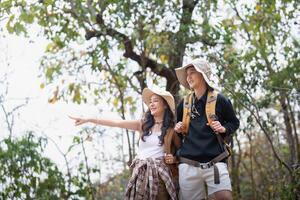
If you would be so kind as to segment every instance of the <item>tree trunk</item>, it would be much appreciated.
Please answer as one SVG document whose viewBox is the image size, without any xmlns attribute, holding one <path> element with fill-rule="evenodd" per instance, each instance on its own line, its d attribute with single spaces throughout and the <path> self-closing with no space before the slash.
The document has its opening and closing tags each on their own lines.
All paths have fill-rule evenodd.
<svg viewBox="0 0 300 200">
<path fill-rule="evenodd" d="M 238 141 L 236 134 L 235 137 L 234 137 L 237 143 L 238 149 L 238 153 L 233 153 L 231 157 L 232 169 L 232 179 L 233 191 L 237 192 L 236 193 L 236 198 L 239 199 L 241 198 L 240 189 L 240 176 L 239 178 L 240 170 L 240 166 L 241 156 L 242 152 L 239 140 Z M 233 142 L 232 143 L 233 145 Z"/>
<path fill-rule="evenodd" d="M 290 155 L 289 160 L 289 165 L 291 166 L 296 160 L 295 150 L 295 146 L 292 131 L 291 120 L 289 116 L 288 105 L 287 107 L 286 98 L 286 94 L 281 93 L 280 102 L 282 110 L 284 116 L 284 120 L 286 135 L 287 143 L 288 141 Z"/>
<path fill-rule="evenodd" d="M 294 134 L 294 138 L 296 145 L 296 159 L 298 159 L 294 162 L 299 163 L 300 161 L 300 148 L 299 137 L 297 131 L 297 127 L 295 118 L 294 113 L 297 113 L 293 111 L 291 106 L 290 104 L 290 100 L 288 96 L 285 98 L 287 98 L 288 108 L 290 115 L 292 123 L 293 130 Z"/>
</svg>

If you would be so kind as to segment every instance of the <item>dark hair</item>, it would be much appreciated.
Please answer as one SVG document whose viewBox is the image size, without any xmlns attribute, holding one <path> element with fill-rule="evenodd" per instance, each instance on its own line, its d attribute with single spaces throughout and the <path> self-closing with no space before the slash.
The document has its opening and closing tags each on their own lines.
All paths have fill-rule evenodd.
<svg viewBox="0 0 300 200">
<path fill-rule="evenodd" d="M 164 142 L 164 138 L 167 132 L 168 128 L 174 128 L 175 124 L 175 116 L 173 112 L 171 110 L 169 106 L 164 98 L 162 98 L 165 105 L 167 105 L 167 108 L 166 108 L 164 113 L 162 126 L 161 129 L 161 135 L 159 138 L 160 142 L 158 143 L 162 146 Z M 144 117 L 142 124 L 142 130 L 143 132 L 141 137 L 142 141 L 146 142 L 145 141 L 144 137 L 152 134 L 151 132 L 151 128 L 153 127 L 155 123 L 154 118 L 149 109 L 145 114 Z"/>
</svg>

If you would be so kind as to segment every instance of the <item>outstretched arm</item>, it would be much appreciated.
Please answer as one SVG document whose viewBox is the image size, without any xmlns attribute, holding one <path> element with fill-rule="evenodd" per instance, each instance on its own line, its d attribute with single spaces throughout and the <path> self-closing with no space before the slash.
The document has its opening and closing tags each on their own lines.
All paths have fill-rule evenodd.
<svg viewBox="0 0 300 200">
<path fill-rule="evenodd" d="M 112 127 L 116 127 L 128 129 L 141 132 L 141 121 L 139 120 L 119 120 L 101 119 L 85 118 L 81 118 L 69 116 L 71 119 L 75 120 L 75 125 L 77 126 L 86 123 L 93 123 L 99 125 L 107 126 Z"/>
</svg>

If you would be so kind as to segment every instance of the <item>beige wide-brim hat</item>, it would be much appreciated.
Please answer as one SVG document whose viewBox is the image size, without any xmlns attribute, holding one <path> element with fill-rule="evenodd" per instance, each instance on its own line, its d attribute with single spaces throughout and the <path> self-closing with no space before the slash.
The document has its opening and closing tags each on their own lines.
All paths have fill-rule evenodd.
<svg viewBox="0 0 300 200">
<path fill-rule="evenodd" d="M 194 59 L 196 60 L 193 60 L 185 66 L 175 69 L 177 77 L 180 83 L 181 84 L 185 87 L 189 89 L 191 89 L 187 81 L 187 76 L 186 69 L 189 67 L 193 67 L 199 72 L 202 74 L 204 79 L 209 86 L 216 90 L 220 90 L 218 86 L 212 79 L 213 78 L 212 74 L 211 67 L 207 61 L 199 59 Z"/>
<path fill-rule="evenodd" d="M 156 88 L 154 89 L 144 88 L 142 94 L 142 98 L 145 104 L 149 107 L 151 96 L 154 94 L 161 96 L 164 100 L 165 99 L 170 108 L 173 113 L 175 113 L 175 101 L 173 96 L 170 92 Z"/>
</svg>

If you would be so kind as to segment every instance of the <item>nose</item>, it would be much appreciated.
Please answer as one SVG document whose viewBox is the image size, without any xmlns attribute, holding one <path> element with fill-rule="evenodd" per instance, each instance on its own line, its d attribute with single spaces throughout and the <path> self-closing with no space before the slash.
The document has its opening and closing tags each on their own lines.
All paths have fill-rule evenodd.
<svg viewBox="0 0 300 200">
<path fill-rule="evenodd" d="M 153 107 L 153 103 L 151 101 L 149 104 L 149 108 L 152 108 Z"/>
</svg>

